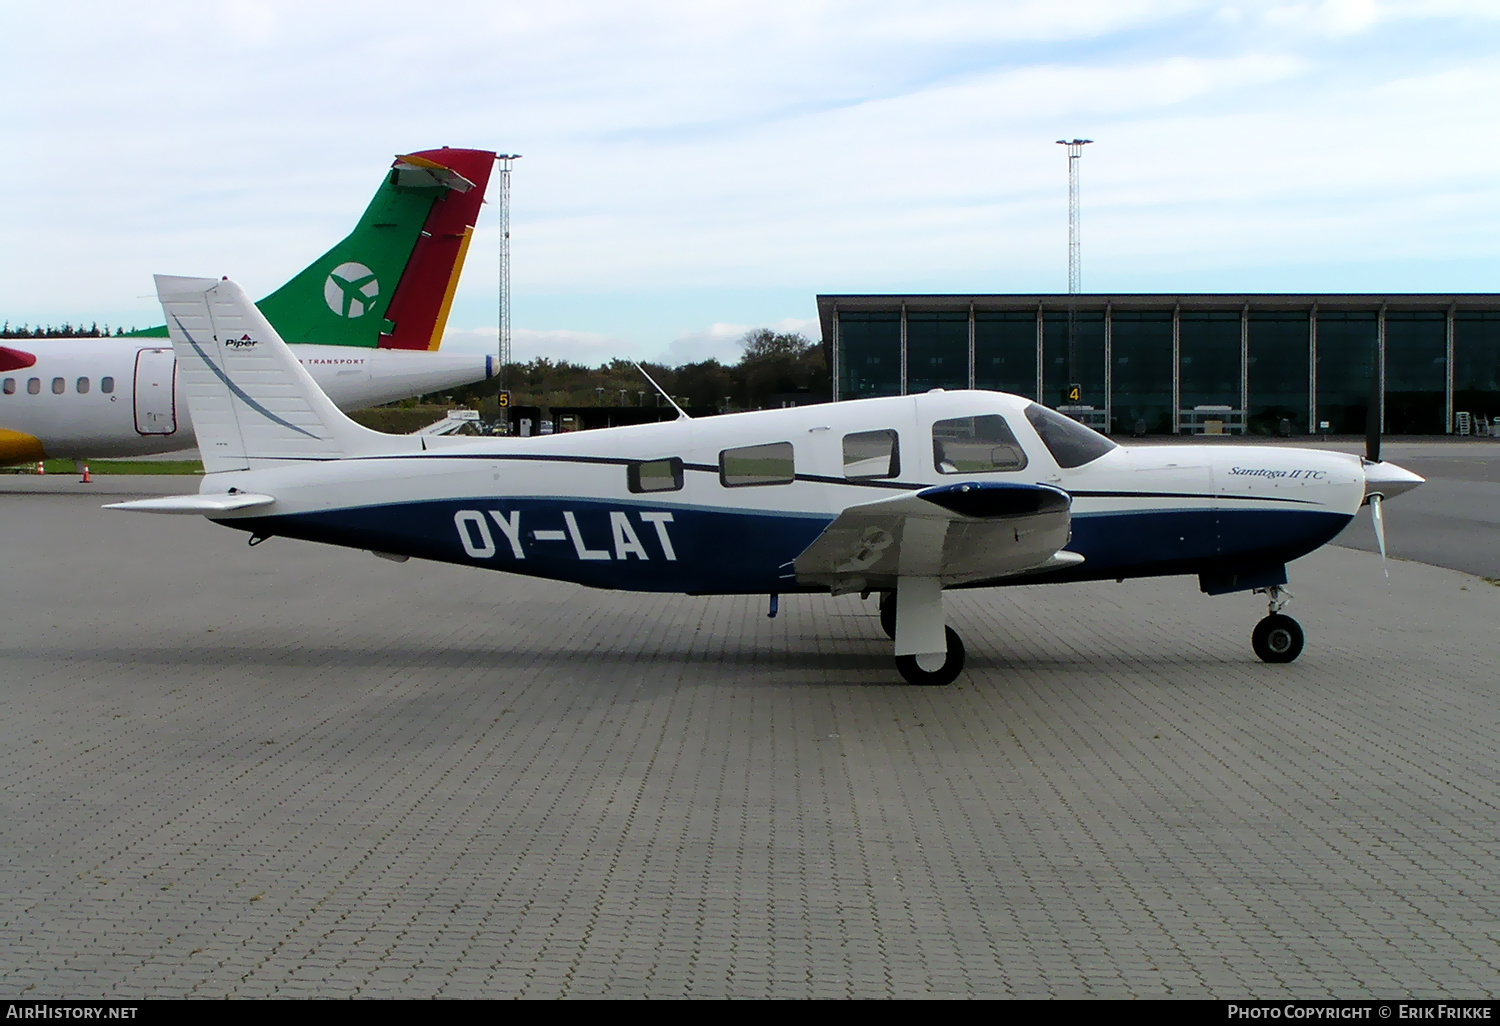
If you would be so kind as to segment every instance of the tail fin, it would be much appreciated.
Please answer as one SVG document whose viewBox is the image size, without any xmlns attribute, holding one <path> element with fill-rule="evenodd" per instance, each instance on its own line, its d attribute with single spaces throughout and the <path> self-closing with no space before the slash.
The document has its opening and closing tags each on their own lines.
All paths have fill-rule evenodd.
<svg viewBox="0 0 1500 1026">
<path fill-rule="evenodd" d="M 174 346 L 181 385 L 189 403 L 205 469 L 208 473 L 252 469 L 258 461 L 323 460 L 402 447 L 399 442 L 363 427 L 345 417 L 324 394 L 272 326 L 236 283 L 230 281 L 157 275 L 156 284 Z"/>
<path fill-rule="evenodd" d="M 352 233 L 257 305 L 283 338 L 300 343 L 420 350 L 438 350 L 495 157 L 492 151 L 445 148 L 398 156 Z M 158 337 L 170 334 L 165 326 L 133 333 Z"/>
</svg>

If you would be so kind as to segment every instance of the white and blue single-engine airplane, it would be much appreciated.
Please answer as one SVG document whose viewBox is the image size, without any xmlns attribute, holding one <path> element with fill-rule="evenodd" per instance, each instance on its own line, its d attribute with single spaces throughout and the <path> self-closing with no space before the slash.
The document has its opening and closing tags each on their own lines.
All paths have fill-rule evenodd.
<svg viewBox="0 0 1500 1026">
<path fill-rule="evenodd" d="M 108 508 L 201 515 L 251 534 L 251 544 L 276 535 L 362 549 L 393 559 L 422 558 L 617 589 L 698 595 L 764 593 L 776 600 L 784 592 L 877 593 L 901 677 L 914 684 L 947 684 L 962 671 L 965 647 L 943 616 L 944 589 L 1166 575 L 1197 575 L 1204 593 L 1264 590 L 1271 610 L 1253 632 L 1253 650 L 1267 662 L 1290 662 L 1302 651 L 1303 633 L 1284 613 L 1287 563 L 1329 542 L 1369 501 L 1381 538 L 1380 502 L 1421 483 L 1422 478 L 1377 459 L 1309 449 L 1223 444 L 1127 448 L 1025 398 L 987 391 L 947 391 L 528 438 L 453 439 L 379 434 L 351 422 L 323 394 L 242 290 L 231 281 L 159 276 L 157 282 L 207 471 L 198 494 L 118 503 Z"/>
</svg>

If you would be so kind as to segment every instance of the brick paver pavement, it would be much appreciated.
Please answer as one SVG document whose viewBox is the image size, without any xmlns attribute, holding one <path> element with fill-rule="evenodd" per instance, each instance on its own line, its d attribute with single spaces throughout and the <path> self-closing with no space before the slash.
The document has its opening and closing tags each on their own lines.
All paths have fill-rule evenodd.
<svg viewBox="0 0 1500 1026">
<path fill-rule="evenodd" d="M 250 550 L 240 535 L 201 521 L 100 512 L 97 495 L 1 495 L 0 987 L 12 996 L 960 996 L 1475 997 L 1500 992 L 1500 588 L 1448 570 L 1397 562 L 1389 592 L 1374 556 L 1328 548 L 1292 568 L 1308 651 L 1291 667 L 1262 666 L 1248 645 L 1263 599 L 1205 598 L 1185 579 L 951 594 L 951 619 L 969 646 L 969 671 L 949 689 L 900 686 L 870 602 L 790 597 L 771 621 L 763 599 L 630 596 L 274 540 Z"/>
</svg>

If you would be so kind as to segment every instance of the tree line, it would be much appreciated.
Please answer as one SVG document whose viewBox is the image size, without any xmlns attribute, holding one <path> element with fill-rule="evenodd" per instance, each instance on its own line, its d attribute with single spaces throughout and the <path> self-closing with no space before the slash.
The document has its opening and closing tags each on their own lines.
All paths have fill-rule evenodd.
<svg viewBox="0 0 1500 1026">
<path fill-rule="evenodd" d="M 0 339 L 25 339 L 30 338 L 45 339 L 95 337 L 120 336 L 125 334 L 126 329 L 117 326 L 112 333 L 108 325 L 100 326 L 96 321 L 87 328 L 66 323 L 59 326 L 42 326 L 32 327 L 24 324 L 18 327 L 12 327 L 7 319 L 0 328 Z"/>
<path fill-rule="evenodd" d="M 828 399 L 831 390 L 828 365 L 823 346 L 799 333 L 778 333 L 766 328 L 747 332 L 739 341 L 743 353 L 737 363 L 725 364 L 716 359 L 676 366 L 646 362 L 641 365 L 679 405 L 723 411 L 768 408 L 793 399 L 803 402 Z M 540 357 L 529 362 L 508 364 L 504 380 L 514 406 L 562 407 L 573 406 L 657 406 L 666 404 L 630 361 L 619 359 L 594 367 Z M 427 397 L 423 401 L 448 399 L 478 409 L 486 420 L 497 414 L 498 379 Z"/>
</svg>

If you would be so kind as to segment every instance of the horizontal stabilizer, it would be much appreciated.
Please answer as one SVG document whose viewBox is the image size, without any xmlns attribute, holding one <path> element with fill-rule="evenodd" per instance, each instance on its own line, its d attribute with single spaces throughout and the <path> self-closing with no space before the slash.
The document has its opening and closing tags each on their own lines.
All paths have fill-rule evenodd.
<svg viewBox="0 0 1500 1026">
<path fill-rule="evenodd" d="M 1001 482 L 961 482 L 849 507 L 794 561 L 799 583 L 826 586 L 837 593 L 870 588 L 892 588 L 900 577 L 935 577 L 948 586 L 1073 565 L 1083 557 L 1061 552 L 1071 533 L 1071 498 L 1066 491 L 1048 485 Z"/>
<path fill-rule="evenodd" d="M 270 505 L 276 501 L 273 496 L 250 493 L 232 493 L 228 494 L 197 494 L 173 496 L 108 504 L 103 508 L 142 512 L 184 515 L 188 514 L 209 515 Z"/>
</svg>

